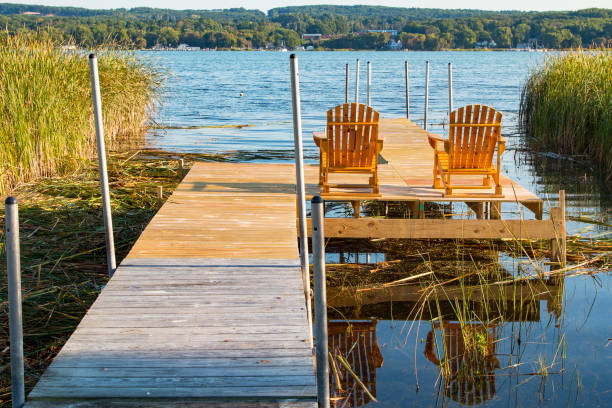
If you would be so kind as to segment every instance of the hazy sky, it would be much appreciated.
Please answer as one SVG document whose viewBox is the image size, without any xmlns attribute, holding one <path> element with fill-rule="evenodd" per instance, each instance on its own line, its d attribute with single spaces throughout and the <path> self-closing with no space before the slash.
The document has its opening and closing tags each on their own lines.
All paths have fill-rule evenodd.
<svg viewBox="0 0 612 408">
<path fill-rule="evenodd" d="M 410 1 L 394 0 L 368 0 L 348 1 L 328 0 L 324 1 L 310 0 L 184 0 L 106 0 L 102 1 L 78 0 L 2 0 L 2 2 L 29 4 L 40 4 L 62 6 L 71 6 L 91 8 L 128 8 L 144 6 L 159 8 L 188 9 L 211 9 L 241 7 L 266 11 L 271 8 L 292 5 L 317 4 L 340 4 L 347 5 L 364 4 L 406 7 L 441 8 L 468 8 L 492 10 L 559 10 L 573 10 L 593 7 L 612 8 L 612 0 L 518 0 L 499 2 L 492 2 L 488 0 L 466 0 L 462 1 L 440 0 L 414 0 Z"/>
</svg>

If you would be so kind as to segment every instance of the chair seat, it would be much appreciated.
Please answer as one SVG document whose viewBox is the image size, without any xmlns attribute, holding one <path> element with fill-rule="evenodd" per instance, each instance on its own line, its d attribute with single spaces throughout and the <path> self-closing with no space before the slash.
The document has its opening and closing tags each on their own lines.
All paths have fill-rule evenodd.
<svg viewBox="0 0 612 408">
<path fill-rule="evenodd" d="M 449 169 L 449 154 L 445 152 L 437 152 L 438 159 L 442 168 L 444 172 L 448 172 L 452 174 L 473 174 L 477 175 L 486 174 L 496 174 L 497 170 L 493 166 L 486 168 L 455 168 Z"/>
</svg>

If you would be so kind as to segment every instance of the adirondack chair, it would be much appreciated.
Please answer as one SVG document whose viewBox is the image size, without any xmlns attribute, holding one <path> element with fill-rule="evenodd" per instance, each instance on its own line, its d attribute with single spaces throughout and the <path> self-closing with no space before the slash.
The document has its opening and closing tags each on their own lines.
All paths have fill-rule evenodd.
<svg viewBox="0 0 612 408">
<path fill-rule="evenodd" d="M 505 149 L 505 140 L 501 135 L 501 113 L 490 107 L 483 105 L 469 105 L 452 112 L 450 116 L 449 139 L 445 140 L 438 135 L 429 134 L 428 139 L 429 143 L 434 150 L 434 181 L 433 188 L 445 188 L 445 196 L 453 196 L 453 189 L 489 189 L 491 178 L 495 181 L 495 193 L 486 195 L 493 197 L 503 197 L 500 181 L 500 172 L 501 156 Z M 455 185 L 451 183 L 451 175 L 480 175 L 484 176 L 482 185 Z M 497 159 L 496 166 L 491 162 L 497 145 Z"/>
<path fill-rule="evenodd" d="M 445 322 L 441 325 L 437 322 L 427 336 L 424 353 L 427 359 L 444 370 L 449 370 L 444 377 L 444 395 L 462 404 L 472 405 L 484 403 L 495 395 L 495 371 L 500 365 L 496 355 L 496 326 L 492 324 L 486 325 L 478 323 L 467 323 L 463 327 L 458 323 Z M 435 345 L 435 330 L 443 330 L 443 345 Z M 473 340 L 477 338 L 485 339 L 486 344 L 468 344 L 471 342 L 483 340 Z M 440 353 L 444 353 L 444 357 L 437 357 L 436 348 Z"/>
<path fill-rule="evenodd" d="M 315 142 L 320 149 L 319 176 L 319 184 L 322 188 L 322 194 L 329 194 L 331 188 L 363 188 L 372 189 L 372 194 L 379 195 L 380 191 L 377 169 L 377 161 L 378 155 L 382 149 L 383 142 L 378 138 L 378 129 L 379 113 L 370 107 L 363 104 L 352 103 L 339 105 L 327 111 L 327 128 L 325 134 L 316 131 L 313 135 Z M 370 175 L 368 184 L 329 184 L 329 173 L 358 173 Z"/>
</svg>

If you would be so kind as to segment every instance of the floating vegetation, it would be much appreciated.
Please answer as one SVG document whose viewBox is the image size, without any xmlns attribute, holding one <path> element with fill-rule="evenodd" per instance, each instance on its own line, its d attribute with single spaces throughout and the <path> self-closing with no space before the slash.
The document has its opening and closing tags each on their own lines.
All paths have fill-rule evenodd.
<svg viewBox="0 0 612 408">
<path fill-rule="evenodd" d="M 529 76 L 522 91 L 519 118 L 520 126 L 539 149 L 549 149 L 562 154 L 581 155 L 592 158 L 608 171 L 608 180 L 612 174 L 612 51 L 607 49 L 589 51 L 581 50 L 565 53 L 549 55 L 543 64 Z"/>
<path fill-rule="evenodd" d="M 26 373 L 26 388 L 28 392 L 69 337 L 98 295 L 107 278 L 105 243 L 97 165 L 97 161 L 81 160 L 75 170 L 67 175 L 44 178 L 28 184 L 22 184 L 13 192 L 19 198 L 23 303 L 24 341 Z M 180 180 L 181 174 L 174 156 L 149 152 L 127 152 L 108 155 L 108 166 L 115 237 L 118 262 L 124 257 L 158 209 L 158 187 L 163 187 L 164 197 L 168 197 Z M 0 286 L 0 315 L 2 331 L 0 338 L 1 363 L 0 386 L 0 406 L 5 406 L 10 400 L 8 313 L 7 287 L 5 279 Z M 6 259 L 3 251 L 0 258 L 0 274 L 6 277 Z M 0 245 L 4 242 L 4 209 L 0 221 Z"/>
<path fill-rule="evenodd" d="M 0 121 L 3 125 L 0 129 L 0 193 L 2 195 L 18 183 L 27 182 L 39 177 L 66 174 L 78 167 L 81 160 L 92 157 L 95 152 L 95 137 L 88 58 L 85 54 L 61 50 L 61 44 L 33 35 L 12 35 L 7 32 L 0 32 Z M 104 51 L 99 54 L 99 70 L 105 132 L 109 149 L 127 141 L 135 144 L 141 141 L 149 115 L 162 79 L 160 71 L 136 58 L 133 53 L 118 51 Z"/>
</svg>

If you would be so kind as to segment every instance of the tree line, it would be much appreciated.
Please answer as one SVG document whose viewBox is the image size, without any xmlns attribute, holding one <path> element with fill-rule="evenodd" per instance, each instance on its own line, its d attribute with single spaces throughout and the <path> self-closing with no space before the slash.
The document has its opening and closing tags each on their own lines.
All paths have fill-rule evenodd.
<svg viewBox="0 0 612 408">
<path fill-rule="evenodd" d="M 310 45 L 322 49 L 383 49 L 391 37 L 390 33 L 371 33 L 367 30 L 396 30 L 403 48 L 414 50 L 469 49 L 484 45 L 497 48 L 511 48 L 523 44 L 556 49 L 610 45 L 612 41 L 612 9 L 587 9 L 570 12 L 536 12 L 426 9 L 373 6 L 297 6 L 271 9 L 268 13 L 240 8 L 221 10 L 179 10 L 144 8 L 101 10 L 70 7 L 58 7 L 11 4 L 0 4 L 0 26 L 11 32 L 37 32 L 41 35 L 87 47 L 113 43 L 137 49 L 151 48 L 155 46 L 175 47 L 181 43 L 204 48 L 231 49 L 253 49 L 270 47 Z M 324 36 L 320 41 L 302 40 L 302 34 L 320 34 Z"/>
</svg>

